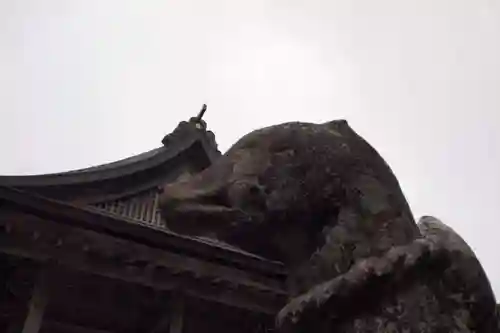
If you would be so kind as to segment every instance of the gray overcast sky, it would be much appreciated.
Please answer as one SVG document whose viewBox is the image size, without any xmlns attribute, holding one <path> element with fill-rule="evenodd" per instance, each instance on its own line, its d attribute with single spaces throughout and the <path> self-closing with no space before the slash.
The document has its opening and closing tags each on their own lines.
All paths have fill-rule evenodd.
<svg viewBox="0 0 500 333">
<path fill-rule="evenodd" d="M 342 117 L 379 150 L 395 171 L 417 217 L 426 214 L 435 215 L 456 229 L 474 249 L 484 265 L 496 292 L 500 296 L 499 233 L 497 205 L 500 201 L 500 3 L 496 0 L 273 0 L 185 0 L 179 1 L 125 0 L 0 0 L 0 174 L 27 174 L 63 171 L 113 161 L 159 146 L 163 135 L 173 130 L 177 123 L 196 114 L 203 103 L 210 105 L 205 118 L 223 150 L 245 133 L 262 126 L 293 120 L 320 122 Z"/>
</svg>

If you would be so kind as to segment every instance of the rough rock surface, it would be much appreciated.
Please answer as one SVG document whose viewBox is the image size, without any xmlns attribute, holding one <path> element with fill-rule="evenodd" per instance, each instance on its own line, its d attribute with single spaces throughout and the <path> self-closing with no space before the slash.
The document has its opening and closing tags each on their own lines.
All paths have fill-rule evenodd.
<svg viewBox="0 0 500 333">
<path fill-rule="evenodd" d="M 419 224 L 423 236 L 409 244 L 392 248 L 384 256 L 368 258 L 357 262 L 348 272 L 325 283 L 316 286 L 302 295 L 291 300 L 279 313 L 277 319 L 278 325 L 283 332 L 299 332 L 312 329 L 319 332 L 330 332 L 336 330 L 343 332 L 498 332 L 498 326 L 495 307 L 495 300 L 488 280 L 479 262 L 470 248 L 452 229 L 432 217 L 423 217 Z"/>
<path fill-rule="evenodd" d="M 211 167 L 191 179 L 168 185 L 164 189 L 160 204 L 171 228 L 182 233 L 213 236 L 258 254 L 283 261 L 294 271 L 293 288 L 298 293 L 321 281 L 325 277 L 330 277 L 346 270 L 356 259 L 383 253 L 393 246 L 407 243 L 415 238 L 418 232 L 407 203 L 401 191 L 397 180 L 385 162 L 374 149 L 351 129 L 345 121 L 334 121 L 324 124 L 288 123 L 257 130 L 245 136 Z"/>
<path fill-rule="evenodd" d="M 494 332 L 496 325 L 494 297 L 480 264 L 466 245 L 451 229 L 427 217 L 421 224 L 422 235 L 416 224 L 396 178 L 381 156 L 343 120 L 321 124 L 288 123 L 260 129 L 245 136 L 211 167 L 192 178 L 165 186 L 160 205 L 171 229 L 182 233 L 215 237 L 252 252 L 284 262 L 290 272 L 288 284 L 291 300 L 278 316 L 278 325 L 282 331 L 355 332 Z"/>
</svg>

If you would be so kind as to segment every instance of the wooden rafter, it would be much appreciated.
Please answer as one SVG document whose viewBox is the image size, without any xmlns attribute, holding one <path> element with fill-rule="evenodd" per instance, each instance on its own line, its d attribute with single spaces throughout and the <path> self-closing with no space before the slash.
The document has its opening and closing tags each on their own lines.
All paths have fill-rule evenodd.
<svg viewBox="0 0 500 333">
<path fill-rule="evenodd" d="M 19 217 L 15 220 L 11 217 L 0 218 L 0 226 L 4 232 L 0 232 L 0 251 L 8 254 L 43 261 L 53 261 L 72 269 L 94 273 L 99 275 L 152 287 L 158 290 L 181 290 L 188 295 L 254 311 L 274 314 L 285 301 L 286 296 L 279 282 L 230 267 L 204 261 L 136 243 L 108 235 L 56 223 L 27 216 Z"/>
<path fill-rule="evenodd" d="M 41 327 L 46 306 L 48 302 L 49 292 L 49 280 L 50 278 L 48 268 L 42 267 L 35 282 L 31 299 L 30 299 L 28 307 L 27 315 L 23 325 L 22 333 L 38 333 Z"/>
</svg>

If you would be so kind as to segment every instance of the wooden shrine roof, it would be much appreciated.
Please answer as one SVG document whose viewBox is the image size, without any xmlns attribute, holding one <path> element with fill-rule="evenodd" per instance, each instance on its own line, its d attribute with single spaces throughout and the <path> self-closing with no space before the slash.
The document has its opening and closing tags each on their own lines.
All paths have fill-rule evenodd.
<svg viewBox="0 0 500 333">
<path fill-rule="evenodd" d="M 49 187 L 80 184 L 121 178 L 125 176 L 155 168 L 190 151 L 195 145 L 199 148 L 196 152 L 196 156 L 190 156 L 191 159 L 195 158 L 202 168 L 206 167 L 215 159 L 220 156 L 215 139 L 214 134 L 192 120 L 189 122 L 182 121 L 173 132 L 169 134 L 162 140 L 163 146 L 151 150 L 125 159 L 105 164 L 72 171 L 50 174 L 22 176 L 0 176 L 0 185 L 5 186 L 27 188 L 33 189 L 46 186 Z"/>
<path fill-rule="evenodd" d="M 90 207 L 79 207 L 66 203 L 25 192 L 10 187 L 0 187 L 0 203 L 2 208 L 10 207 L 20 212 L 32 215 L 58 223 L 77 227 L 132 240 L 135 242 L 159 248 L 167 249 L 200 257 L 210 260 L 214 260 L 249 270 L 255 270 L 270 276 L 284 276 L 285 272 L 281 263 L 272 261 L 244 251 L 225 243 L 210 238 L 186 236 L 175 233 L 165 228 L 157 227 L 124 217 L 112 214 Z"/>
<path fill-rule="evenodd" d="M 37 262 L 56 262 L 64 267 L 94 276 L 168 292 L 181 288 L 188 296 L 254 312 L 272 314 L 282 305 L 287 296 L 284 287 L 286 273 L 283 264 L 266 259 L 211 238 L 181 235 L 168 230 L 168 222 L 163 219 L 158 208 L 159 187 L 181 176 L 199 172 L 207 167 L 220 156 L 213 133 L 206 130 L 206 123 L 192 117 L 189 122 L 181 122 L 173 132 L 164 137 L 162 146 L 138 155 L 107 164 L 62 173 L 30 176 L 0 176 L 0 251 L 5 255 L 28 259 Z"/>
</svg>

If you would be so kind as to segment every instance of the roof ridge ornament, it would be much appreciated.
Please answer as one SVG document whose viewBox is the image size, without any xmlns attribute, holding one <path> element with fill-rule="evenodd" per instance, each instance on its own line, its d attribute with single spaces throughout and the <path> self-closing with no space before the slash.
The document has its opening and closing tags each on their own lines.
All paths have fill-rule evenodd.
<svg viewBox="0 0 500 333">
<path fill-rule="evenodd" d="M 202 118 L 206 111 L 208 105 L 203 104 L 201 109 L 196 117 L 192 117 L 187 121 L 181 121 L 174 130 L 174 131 L 168 134 L 164 137 L 162 141 L 163 145 L 171 144 L 173 140 L 181 140 L 185 138 L 198 130 L 201 131 L 206 132 L 207 126 L 206 122 Z"/>
<path fill-rule="evenodd" d="M 205 113 L 207 109 L 207 105 L 203 103 L 202 108 L 198 114 L 196 118 L 196 121 L 199 122 L 201 121 L 203 116 Z"/>
<path fill-rule="evenodd" d="M 206 130 L 207 126 L 206 122 L 202 120 L 203 115 L 204 115 L 207 109 L 207 105 L 205 104 L 203 104 L 201 109 L 196 117 L 192 117 L 189 122 L 190 122 L 194 123 L 195 127 L 200 130 Z"/>
</svg>

